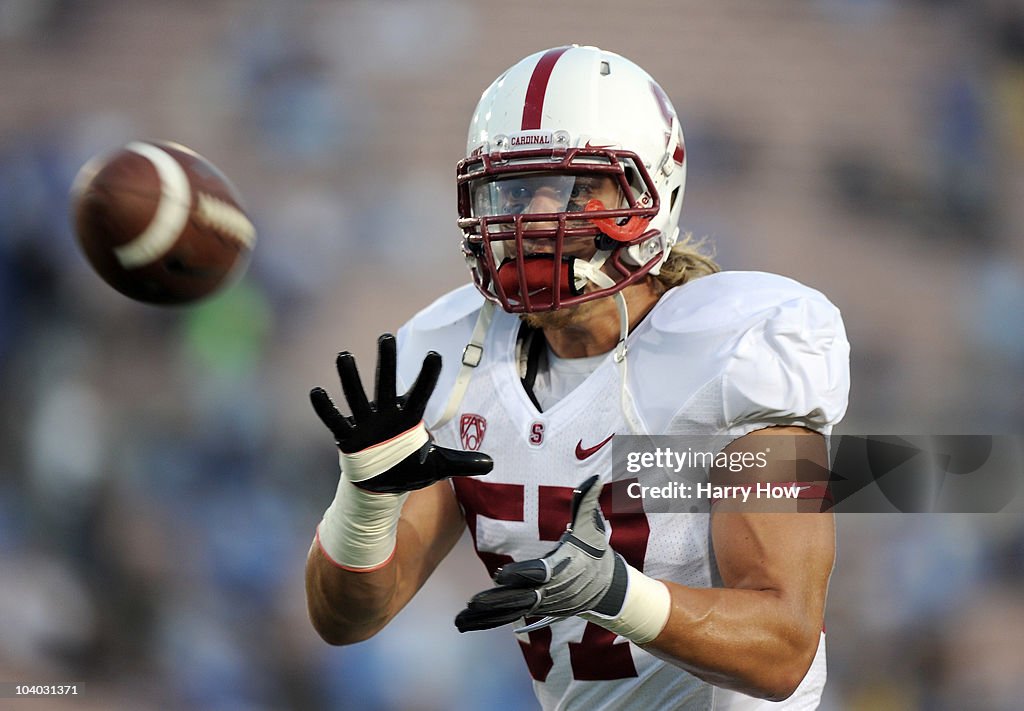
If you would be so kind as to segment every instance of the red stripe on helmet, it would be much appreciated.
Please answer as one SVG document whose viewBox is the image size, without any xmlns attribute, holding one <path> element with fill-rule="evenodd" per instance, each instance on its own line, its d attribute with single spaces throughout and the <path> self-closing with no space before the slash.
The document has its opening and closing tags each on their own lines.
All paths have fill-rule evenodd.
<svg viewBox="0 0 1024 711">
<path fill-rule="evenodd" d="M 673 159 L 677 164 L 682 165 L 684 161 L 685 155 L 685 147 L 681 144 L 674 149 Z"/>
<path fill-rule="evenodd" d="M 554 66 L 558 59 L 572 47 L 566 46 L 548 50 L 539 60 L 531 77 L 527 88 L 521 126 L 521 130 L 535 130 L 541 128 L 542 111 L 547 87 Z"/>
</svg>

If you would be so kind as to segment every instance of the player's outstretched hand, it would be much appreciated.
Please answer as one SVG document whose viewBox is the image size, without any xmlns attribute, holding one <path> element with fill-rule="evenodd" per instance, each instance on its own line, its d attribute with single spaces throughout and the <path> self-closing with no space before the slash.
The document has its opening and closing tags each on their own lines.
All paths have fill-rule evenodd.
<svg viewBox="0 0 1024 711">
<path fill-rule="evenodd" d="M 311 389 L 310 399 L 315 412 L 332 433 L 342 454 L 342 467 L 346 477 L 359 488 L 376 493 L 398 493 L 424 488 L 442 479 L 454 476 L 474 476 L 488 473 L 494 467 L 491 458 L 484 453 L 460 451 L 437 446 L 431 442 L 422 420 L 424 410 L 437 382 L 441 369 L 441 355 L 432 351 L 427 354 L 418 377 L 408 392 L 400 396 L 396 394 L 397 349 L 394 335 L 384 334 L 379 338 L 374 402 L 367 398 L 352 354 L 346 351 L 338 354 L 336 363 L 342 389 L 352 414 L 347 416 L 340 413 L 325 390 L 319 387 Z"/>
<path fill-rule="evenodd" d="M 601 486 L 593 475 L 573 491 L 571 522 L 557 547 L 541 558 L 508 564 L 497 570 L 493 578 L 499 586 L 474 595 L 464 610 L 457 615 L 455 623 L 460 632 L 494 628 L 530 615 L 544 615 L 550 617 L 539 624 L 529 625 L 530 630 L 559 618 L 590 612 L 601 617 L 613 618 L 621 612 L 627 587 L 626 561 L 608 545 L 605 522 L 598 503 Z"/>
</svg>

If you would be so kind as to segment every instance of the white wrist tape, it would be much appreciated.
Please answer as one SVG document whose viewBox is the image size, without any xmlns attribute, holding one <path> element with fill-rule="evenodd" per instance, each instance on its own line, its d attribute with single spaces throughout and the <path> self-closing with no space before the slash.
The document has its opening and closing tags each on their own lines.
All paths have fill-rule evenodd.
<svg viewBox="0 0 1024 711">
<path fill-rule="evenodd" d="M 669 616 L 671 605 L 671 594 L 665 584 L 644 574 L 627 564 L 628 583 L 627 590 L 621 611 L 612 619 L 592 613 L 586 613 L 579 615 L 637 644 L 644 644 L 656 638 L 664 628 Z"/>
<path fill-rule="evenodd" d="M 408 494 L 377 494 L 358 488 L 353 482 L 364 481 L 385 472 L 421 448 L 430 439 L 422 422 L 415 427 L 385 442 L 353 454 L 339 454 L 342 472 L 334 501 L 327 509 L 317 530 L 317 539 L 322 550 L 332 562 L 344 569 L 359 572 L 368 572 L 380 568 L 390 560 L 395 548 L 396 530 L 402 506 Z"/>
<path fill-rule="evenodd" d="M 429 441 L 429 436 L 422 420 L 414 427 L 386 441 L 355 453 L 347 454 L 341 451 L 340 456 L 341 469 L 345 478 L 352 482 L 360 482 L 371 478 L 387 471 L 418 450 Z"/>
</svg>

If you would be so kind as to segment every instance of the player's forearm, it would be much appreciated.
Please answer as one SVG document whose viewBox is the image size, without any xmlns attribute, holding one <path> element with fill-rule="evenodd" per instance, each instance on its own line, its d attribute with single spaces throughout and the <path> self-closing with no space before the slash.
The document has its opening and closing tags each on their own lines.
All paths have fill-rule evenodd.
<svg viewBox="0 0 1024 711">
<path fill-rule="evenodd" d="M 367 639 L 384 627 L 397 612 L 392 610 L 397 590 L 397 569 L 392 563 L 372 572 L 356 573 L 340 568 L 325 554 L 315 540 L 307 557 L 305 577 L 307 604 L 310 620 L 318 633 L 326 642 L 336 645 L 352 644 Z"/>
<path fill-rule="evenodd" d="M 324 640 L 335 645 L 351 644 L 368 639 L 385 626 L 412 598 L 459 539 L 463 528 L 463 523 L 449 485 L 443 482 L 416 492 L 408 498 L 396 527 L 394 549 L 383 564 L 366 571 L 357 571 L 340 564 L 325 552 L 319 539 L 315 539 L 307 558 L 305 578 L 308 610 L 313 626 Z"/>
<path fill-rule="evenodd" d="M 808 612 L 800 602 L 788 599 L 779 591 L 720 588 L 701 589 L 666 583 L 671 595 L 671 609 L 667 623 L 658 637 L 644 646 L 646 650 L 710 683 L 761 698 L 780 700 L 790 696 L 805 676 L 817 649 L 823 620 L 820 612 Z"/>
</svg>

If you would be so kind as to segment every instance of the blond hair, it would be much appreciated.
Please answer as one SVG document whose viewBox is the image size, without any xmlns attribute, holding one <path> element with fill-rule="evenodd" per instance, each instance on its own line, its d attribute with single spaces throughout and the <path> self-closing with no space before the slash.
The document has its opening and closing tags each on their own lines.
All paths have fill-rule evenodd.
<svg viewBox="0 0 1024 711">
<path fill-rule="evenodd" d="M 667 259 L 662 265 L 658 274 L 653 277 L 657 286 L 662 292 L 701 277 L 721 271 L 721 267 L 714 261 L 713 251 L 708 244 L 707 238 L 695 239 L 691 233 L 684 233 L 671 250 Z"/>
</svg>

